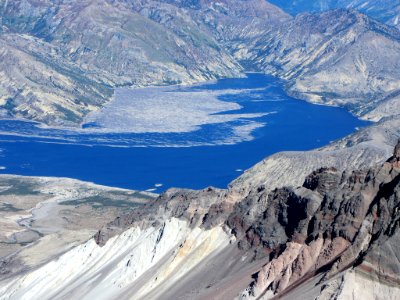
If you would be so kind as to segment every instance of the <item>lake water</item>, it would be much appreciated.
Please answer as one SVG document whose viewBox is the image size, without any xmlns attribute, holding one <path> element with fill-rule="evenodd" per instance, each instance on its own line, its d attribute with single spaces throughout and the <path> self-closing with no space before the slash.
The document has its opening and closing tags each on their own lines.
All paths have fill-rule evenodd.
<svg viewBox="0 0 400 300">
<path fill-rule="evenodd" d="M 248 78 L 226 79 L 213 83 L 182 88 L 177 87 L 143 90 L 120 90 L 120 98 L 102 112 L 89 117 L 85 129 L 77 130 L 42 128 L 35 123 L 5 120 L 0 121 L 0 166 L 5 167 L 0 172 L 10 174 L 44 176 L 69 177 L 111 186 L 160 192 L 170 187 L 199 188 L 214 186 L 223 188 L 246 169 L 273 153 L 290 150 L 307 150 L 323 146 L 336 139 L 343 137 L 368 124 L 356 118 L 343 109 L 310 104 L 287 96 L 283 90 L 279 81 L 272 77 L 259 74 L 248 74 Z M 167 104 L 160 103 L 164 98 L 169 99 Z"/>
</svg>

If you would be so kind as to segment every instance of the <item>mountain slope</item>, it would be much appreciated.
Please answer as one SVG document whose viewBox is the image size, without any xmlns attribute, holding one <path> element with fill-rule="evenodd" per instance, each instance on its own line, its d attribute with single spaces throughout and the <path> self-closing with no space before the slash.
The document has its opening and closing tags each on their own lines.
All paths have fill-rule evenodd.
<svg viewBox="0 0 400 300">
<path fill-rule="evenodd" d="M 400 80 L 398 69 L 400 60 L 400 32 L 396 29 L 392 28 L 372 20 L 357 12 L 345 10 L 336 10 L 318 14 L 306 14 L 297 16 L 294 20 L 281 26 L 277 32 L 266 34 L 252 40 L 249 54 L 241 59 L 249 61 L 265 72 L 275 75 L 285 80 L 287 89 L 294 96 L 314 102 L 319 103 L 344 106 L 357 115 L 375 120 L 397 114 L 399 107 L 398 99 Z"/>
<path fill-rule="evenodd" d="M 355 9 L 371 17 L 389 25 L 399 26 L 400 10 L 400 0 L 378 0 L 374 1 L 362 0 L 319 0 L 315 1 L 301 0 L 270 0 L 270 2 L 282 8 L 286 11 L 294 15 L 303 12 L 317 12 L 339 8 Z"/>
<path fill-rule="evenodd" d="M 225 0 L 221 1 L 195 1 L 197 5 L 188 5 L 187 1 L 173 0 L 168 1 L 174 3 L 180 7 L 184 7 L 200 27 L 209 32 L 228 49 L 236 41 L 245 41 L 251 37 L 259 36 L 262 32 L 270 31 L 278 25 L 291 19 L 290 16 L 277 7 L 264 0 L 232 1 Z"/>
<path fill-rule="evenodd" d="M 382 24 L 354 11 L 344 10 L 331 11 L 320 14 L 299 16 L 293 19 L 272 5 L 261 0 L 212 2 L 206 1 L 176 1 L 168 1 L 173 3 L 186 11 L 202 30 L 209 33 L 247 69 L 265 72 L 285 79 L 288 92 L 299 98 L 321 103 L 344 106 L 354 113 L 367 119 L 377 121 L 385 117 L 396 115 L 400 108 L 398 98 L 399 75 L 397 71 L 400 58 L 400 34 L 397 30 Z"/>
<path fill-rule="evenodd" d="M 224 77 L 240 76 L 241 67 L 207 34 L 201 31 L 182 10 L 167 4 L 160 6 L 156 12 L 162 18 L 172 19 L 173 25 L 165 25 L 154 21 L 142 11 L 136 12 L 142 5 L 138 0 L 133 9 L 127 1 L 49 1 L 45 0 L 35 1 L 9 1 L 0 7 L 0 40 L 4 46 L 2 53 L 2 63 L 7 63 L 2 74 L 0 101 L 5 112 L 17 117 L 22 117 L 48 123 L 78 123 L 87 112 L 100 107 L 111 98 L 112 88 L 121 85 L 137 85 L 183 83 L 190 83 Z M 27 67 L 25 61 L 31 62 Z"/>
<path fill-rule="evenodd" d="M 205 1 L 189 1 L 171 0 L 159 1 L 122 0 L 82 1 L 78 3 L 64 0 L 54 1 L 7 1 L 0 9 L 0 35 L 2 66 L 0 89 L 0 108 L 3 116 L 20 117 L 55 125 L 78 125 L 90 111 L 98 109 L 111 99 L 115 87 L 126 85 L 136 86 L 181 83 L 191 83 L 223 77 L 238 77 L 244 69 L 266 72 L 286 80 L 288 92 L 300 98 L 320 103 L 346 106 L 355 114 L 374 120 L 393 115 L 399 107 L 398 94 L 399 78 L 399 31 L 372 20 L 354 11 L 338 10 L 313 15 L 307 14 L 298 16 L 294 19 L 276 7 L 263 0 Z"/>
</svg>

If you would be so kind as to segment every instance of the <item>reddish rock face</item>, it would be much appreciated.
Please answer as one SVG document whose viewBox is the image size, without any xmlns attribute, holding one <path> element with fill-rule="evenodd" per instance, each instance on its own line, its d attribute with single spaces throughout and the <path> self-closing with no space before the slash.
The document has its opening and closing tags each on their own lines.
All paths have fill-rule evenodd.
<svg viewBox="0 0 400 300">
<path fill-rule="evenodd" d="M 226 223 L 232 227 L 242 244 L 246 244 L 256 252 L 255 258 L 262 258 L 256 253 L 265 253 L 265 248 L 271 253 L 269 262 L 254 276 L 255 280 L 246 292 L 243 299 L 249 298 L 267 293 L 277 296 L 281 295 L 306 278 L 319 273 L 325 274 L 324 278 L 328 279 L 342 271 L 360 264 L 369 266 L 379 278 L 390 278 L 394 282 L 400 282 L 400 277 L 393 271 L 400 266 L 391 257 L 390 252 L 374 251 L 389 243 L 388 250 L 396 246 L 396 232 L 400 224 L 398 207 L 400 203 L 400 171 L 399 167 L 400 143 L 395 148 L 393 157 L 386 163 L 373 169 L 341 173 L 334 169 L 324 168 L 315 171 L 306 178 L 303 187 L 295 189 L 287 188 L 278 189 L 271 192 L 263 190 L 254 192 L 247 197 L 257 200 L 240 202 Z M 236 228 L 236 224 L 245 224 Z"/>
<path fill-rule="evenodd" d="M 391 164 L 394 168 L 400 168 L 400 139 L 394 149 L 393 155 L 387 162 Z"/>
<path fill-rule="evenodd" d="M 394 157 L 398 159 L 400 159 L 400 139 L 399 141 L 395 148 L 394 153 Z"/>
<path fill-rule="evenodd" d="M 322 168 L 316 171 L 315 171 L 306 178 L 303 187 L 307 188 L 314 191 L 315 190 L 321 193 L 336 189 L 338 187 L 340 176 L 339 172 L 334 168 Z"/>
<path fill-rule="evenodd" d="M 395 160 L 394 165 L 396 168 L 400 168 L 400 139 L 399 141 L 395 148 L 394 153 L 394 158 Z"/>
</svg>

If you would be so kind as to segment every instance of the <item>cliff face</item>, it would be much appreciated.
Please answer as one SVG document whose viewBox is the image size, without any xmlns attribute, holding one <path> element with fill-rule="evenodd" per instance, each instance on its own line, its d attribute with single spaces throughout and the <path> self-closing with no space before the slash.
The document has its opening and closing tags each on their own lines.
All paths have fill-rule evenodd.
<svg viewBox="0 0 400 300">
<path fill-rule="evenodd" d="M 257 185 L 246 189 L 236 186 L 244 183 L 238 180 L 229 190 L 206 189 L 201 191 L 171 189 L 154 201 L 116 219 L 97 233 L 94 239 L 71 250 L 57 259 L 27 273 L 18 274 L 0 281 L 0 291 L 6 299 L 18 299 L 23 296 L 45 299 L 66 299 L 72 297 L 86 297 L 139 299 L 202 299 L 206 298 L 227 299 L 253 299 L 281 297 L 290 299 L 301 296 L 307 299 L 347 299 L 349 294 L 358 293 L 372 299 L 396 298 L 399 294 L 400 268 L 396 254 L 398 246 L 400 218 L 400 142 L 391 158 L 382 164 L 364 169 L 340 171 L 333 167 L 320 168 L 308 175 L 300 187 L 280 187 Z M 65 272 L 58 272 L 61 267 Z"/>
<path fill-rule="evenodd" d="M 365 269 L 395 286 L 399 284 L 398 266 L 392 264 L 392 256 L 378 250 L 383 259 L 372 258 L 383 243 L 393 243 L 392 239 L 397 240 L 396 233 L 398 229 L 400 215 L 398 211 L 399 206 L 400 176 L 398 165 L 399 157 L 394 157 L 381 167 L 366 171 L 354 171 L 350 173 L 341 173 L 334 169 L 320 169 L 307 177 L 302 187 L 297 189 L 278 189 L 267 195 L 259 194 L 250 197 L 258 201 L 245 206 L 241 203 L 227 221 L 242 238 L 243 247 L 257 247 L 257 255 L 268 255 L 275 257 L 257 273 L 255 280 L 241 297 L 244 298 L 257 298 L 262 295 L 266 298 L 279 294 L 283 294 L 308 277 L 312 277 L 319 273 L 324 273 L 322 282 L 349 268 Z"/>
</svg>

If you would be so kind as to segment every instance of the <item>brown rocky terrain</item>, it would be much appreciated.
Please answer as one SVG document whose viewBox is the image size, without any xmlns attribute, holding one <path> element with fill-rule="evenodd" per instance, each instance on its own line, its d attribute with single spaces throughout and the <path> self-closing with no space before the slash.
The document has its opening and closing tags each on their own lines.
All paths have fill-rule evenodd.
<svg viewBox="0 0 400 300">
<path fill-rule="evenodd" d="M 235 236 L 237 251 L 244 257 L 249 265 L 262 265 L 256 272 L 247 275 L 254 278 L 241 294 L 240 299 L 282 297 L 295 291 L 314 278 L 319 278 L 315 285 L 321 289 L 313 292 L 322 297 L 335 297 L 327 288 L 336 277 L 351 271 L 365 277 L 366 271 L 369 276 L 366 280 L 377 281 L 387 287 L 380 299 L 386 299 L 400 283 L 398 260 L 394 254 L 398 246 L 398 231 L 400 223 L 400 143 L 398 143 L 391 158 L 382 165 L 368 169 L 341 172 L 332 167 L 318 169 L 306 177 L 302 186 L 297 188 L 285 187 L 271 190 L 264 186 L 253 187 L 244 198 L 232 190 L 227 191 L 210 188 L 203 191 L 191 191 L 171 190 L 163 195 L 155 202 L 116 220 L 96 235 L 96 242 L 103 246 L 110 237 L 132 226 L 157 226 L 170 218 L 183 218 L 194 228 L 199 226 L 209 230 L 217 226 L 222 226 L 231 234 Z"/>
</svg>

